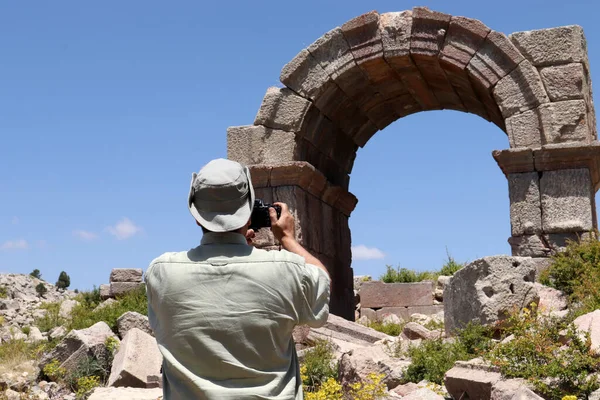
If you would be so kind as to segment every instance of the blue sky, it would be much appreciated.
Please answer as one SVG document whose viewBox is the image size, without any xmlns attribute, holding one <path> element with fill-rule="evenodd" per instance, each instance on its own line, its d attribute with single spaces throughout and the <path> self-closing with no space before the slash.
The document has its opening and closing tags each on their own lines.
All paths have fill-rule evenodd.
<svg viewBox="0 0 600 400">
<path fill-rule="evenodd" d="M 73 287 L 84 289 L 107 282 L 111 268 L 144 268 L 161 252 L 186 250 L 197 245 L 201 235 L 185 205 L 191 173 L 213 158 L 226 157 L 226 127 L 252 123 L 267 87 L 277 85 L 280 70 L 294 55 L 330 29 L 374 8 L 380 12 L 407 10 L 418 4 L 452 14 L 475 18 L 504 33 L 574 24 L 583 26 L 588 42 L 592 79 L 600 76 L 600 28 L 596 24 L 600 6 L 592 0 L 555 1 L 422 1 L 418 3 L 391 1 L 262 1 L 258 2 L 138 1 L 87 1 L 21 2 L 0 1 L 0 271 L 27 273 L 37 267 L 48 280 L 54 282 L 62 269 L 69 273 Z M 477 116 L 450 111 L 420 113 L 399 120 L 378 134 L 358 153 L 349 188 L 360 200 L 350 220 L 355 254 L 354 273 L 380 276 L 387 264 L 420 270 L 439 269 L 446 257 L 446 248 L 459 262 L 496 254 L 509 254 L 509 204 L 506 180 L 490 155 L 492 150 L 508 148 L 508 139 L 500 129 Z"/>
</svg>

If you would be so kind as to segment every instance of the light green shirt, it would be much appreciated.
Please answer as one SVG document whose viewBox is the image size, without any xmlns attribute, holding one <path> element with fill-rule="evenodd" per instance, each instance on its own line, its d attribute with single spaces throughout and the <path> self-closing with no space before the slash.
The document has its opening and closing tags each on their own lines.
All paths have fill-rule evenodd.
<svg viewBox="0 0 600 400">
<path fill-rule="evenodd" d="M 292 331 L 295 326 L 302 323 L 316 328 L 325 324 L 329 313 L 330 281 L 326 273 L 314 265 L 306 264 L 304 258 L 286 251 L 263 251 L 247 245 L 243 235 L 235 233 L 208 233 L 203 236 L 201 245 L 187 252 L 166 253 L 151 262 L 146 274 L 149 319 L 163 357 L 163 382 L 164 400 L 217 399 L 221 400 L 264 399 L 302 399 L 302 388 Z"/>
</svg>

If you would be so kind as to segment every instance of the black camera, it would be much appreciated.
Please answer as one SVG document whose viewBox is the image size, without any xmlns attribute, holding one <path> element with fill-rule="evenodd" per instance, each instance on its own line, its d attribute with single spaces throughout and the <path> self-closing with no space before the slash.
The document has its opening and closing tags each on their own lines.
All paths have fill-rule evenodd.
<svg viewBox="0 0 600 400">
<path fill-rule="evenodd" d="M 251 223 L 249 229 L 252 229 L 257 232 L 260 228 L 271 227 L 271 221 L 269 213 L 269 208 L 271 207 L 275 209 L 277 213 L 277 218 L 279 219 L 281 215 L 281 206 L 265 203 L 259 199 L 255 199 L 253 210 L 251 216 Z"/>
</svg>

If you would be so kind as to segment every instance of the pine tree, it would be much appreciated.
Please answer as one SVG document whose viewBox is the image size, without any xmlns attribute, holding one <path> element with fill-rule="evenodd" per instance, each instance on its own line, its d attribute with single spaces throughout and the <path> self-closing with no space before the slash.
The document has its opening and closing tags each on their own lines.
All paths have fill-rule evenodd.
<svg viewBox="0 0 600 400">
<path fill-rule="evenodd" d="M 39 269 L 34 269 L 30 274 L 30 276 L 41 280 L 42 278 L 42 276 Z"/>
<path fill-rule="evenodd" d="M 47 291 L 47 289 L 46 287 L 43 283 L 39 283 L 36 287 L 36 291 L 41 298 Z"/>
<path fill-rule="evenodd" d="M 60 289 L 65 289 L 69 287 L 70 285 L 70 278 L 66 272 L 62 270 L 56 283 L 57 288 Z"/>
</svg>

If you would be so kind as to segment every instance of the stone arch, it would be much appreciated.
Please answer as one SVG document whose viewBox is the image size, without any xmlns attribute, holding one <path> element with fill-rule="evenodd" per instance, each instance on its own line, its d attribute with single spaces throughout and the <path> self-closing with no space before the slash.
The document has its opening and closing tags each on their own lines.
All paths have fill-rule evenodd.
<svg viewBox="0 0 600 400">
<path fill-rule="evenodd" d="M 580 26 L 572 26 L 516 33 L 507 36 L 474 19 L 453 16 L 420 7 L 407 11 L 380 14 L 375 11 L 359 16 L 324 34 L 283 67 L 280 78 L 284 86 L 267 89 L 253 125 L 228 128 L 228 157 L 251 166 L 254 183 L 260 196 L 269 201 L 276 199 L 289 203 L 298 219 L 297 234 L 304 245 L 324 259 L 334 278 L 331 308 L 334 313 L 353 319 L 352 275 L 348 219 L 358 200 L 348 191 L 349 178 L 357 152 L 377 132 L 399 118 L 421 111 L 449 109 L 475 114 L 495 124 L 508 135 L 510 149 L 492 153 L 508 180 L 511 218 L 511 244 L 514 255 L 542 257 L 564 244 L 564 238 L 596 228 L 594 193 L 600 183 L 600 144 L 597 137 L 585 38 Z M 260 236 L 262 247 L 274 246 L 274 240 L 265 233 Z"/>
</svg>

